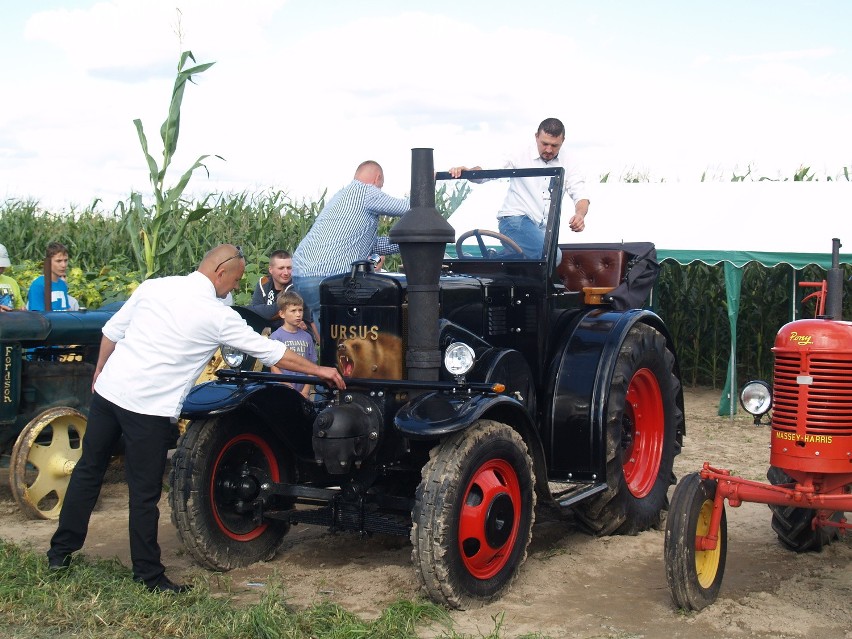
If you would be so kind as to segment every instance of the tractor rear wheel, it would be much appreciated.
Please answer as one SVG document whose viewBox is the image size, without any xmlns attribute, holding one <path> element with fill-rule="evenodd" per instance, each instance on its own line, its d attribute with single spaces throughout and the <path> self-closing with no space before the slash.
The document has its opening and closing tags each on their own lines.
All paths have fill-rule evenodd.
<svg viewBox="0 0 852 639">
<path fill-rule="evenodd" d="M 279 520 L 255 522 L 255 505 L 261 486 L 266 483 L 284 481 L 290 476 L 292 467 L 277 440 L 241 423 L 238 413 L 190 423 L 178 442 L 172 461 L 169 497 L 172 521 L 184 546 L 199 564 L 209 569 L 225 571 L 272 558 L 282 543 L 290 525 Z M 285 506 L 276 502 L 276 508 Z"/>
<path fill-rule="evenodd" d="M 58 519 L 70 479 L 70 475 L 82 455 L 82 440 L 86 431 L 87 419 L 82 413 L 72 407 L 54 407 L 43 412 L 31 420 L 21 431 L 13 447 L 9 468 L 12 493 L 23 512 L 33 519 Z"/>
<path fill-rule="evenodd" d="M 422 586 L 433 601 L 457 609 L 465 609 L 495 600 L 512 584 L 525 560 L 534 518 L 535 495 L 532 462 L 522 437 L 508 425 L 488 420 L 479 420 L 466 430 L 452 435 L 432 450 L 429 462 L 422 468 L 422 480 L 416 492 L 411 539 L 413 546 L 412 559 Z"/>
<path fill-rule="evenodd" d="M 789 549 L 799 553 L 810 551 L 820 551 L 838 537 L 838 529 L 833 527 L 820 527 L 816 529 L 812 529 L 812 522 L 817 513 L 814 509 L 769 504 L 772 514 L 772 527 L 782 544 Z M 770 466 L 766 476 L 773 485 L 790 484 L 794 483 L 793 479 L 778 467 Z M 843 512 L 836 512 L 831 517 L 832 521 L 839 522 L 843 516 Z"/>
<path fill-rule="evenodd" d="M 684 415 L 677 401 L 680 391 L 680 382 L 674 373 L 675 359 L 662 334 L 649 325 L 637 324 L 631 328 L 620 349 L 607 398 L 605 423 L 606 479 L 607 489 L 595 496 L 581 502 L 575 507 L 578 523 L 594 535 L 635 534 L 652 527 L 660 529 L 663 511 L 668 507 L 667 492 L 674 480 L 673 469 L 674 458 L 680 451 L 679 432 L 683 433 Z"/>
<path fill-rule="evenodd" d="M 667 580 L 673 601 L 678 608 L 689 610 L 700 610 L 714 602 L 718 596 L 725 568 L 727 545 L 727 528 L 724 503 L 715 548 L 701 551 L 695 547 L 709 532 L 716 491 L 716 482 L 712 480 L 702 480 L 698 473 L 691 473 L 683 478 L 674 491 L 665 531 L 664 554 Z"/>
</svg>

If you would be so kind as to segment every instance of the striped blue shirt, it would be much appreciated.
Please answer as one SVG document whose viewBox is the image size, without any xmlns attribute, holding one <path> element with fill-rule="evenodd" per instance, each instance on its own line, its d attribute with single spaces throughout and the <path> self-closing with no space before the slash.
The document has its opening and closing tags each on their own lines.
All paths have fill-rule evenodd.
<svg viewBox="0 0 852 639">
<path fill-rule="evenodd" d="M 390 242 L 387 237 L 376 237 L 380 215 L 400 217 L 410 209 L 409 198 L 395 198 L 384 193 L 374 185 L 354 180 L 336 193 L 319 214 L 311 228 L 296 248 L 292 257 L 294 277 L 323 277 L 348 272 L 353 261 L 366 260 L 371 253 L 386 255 L 399 252 L 399 246 Z"/>
</svg>

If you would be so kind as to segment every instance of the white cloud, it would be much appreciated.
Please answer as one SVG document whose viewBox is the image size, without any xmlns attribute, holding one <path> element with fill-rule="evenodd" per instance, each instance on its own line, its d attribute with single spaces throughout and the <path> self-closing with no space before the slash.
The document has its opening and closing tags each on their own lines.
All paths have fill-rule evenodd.
<svg viewBox="0 0 852 639">
<path fill-rule="evenodd" d="M 37 12 L 28 21 L 25 33 L 27 38 L 48 43 L 60 49 L 67 60 L 75 67 L 90 72 L 105 69 L 146 69 L 176 60 L 182 50 L 189 48 L 228 50 L 241 48 L 251 43 L 256 47 L 264 38 L 264 25 L 273 13 L 284 4 L 283 0 L 254 0 L 248 3 L 236 3 L 225 0 L 182 0 L 178 3 L 160 0 L 113 0 L 109 2 L 98 2 L 85 9 L 62 9 Z"/>
<path fill-rule="evenodd" d="M 830 47 L 824 47 L 815 49 L 782 51 L 770 51 L 752 54 L 733 54 L 726 57 L 725 61 L 730 63 L 751 62 L 766 62 L 771 63 L 823 59 L 831 57 L 836 54 L 836 50 Z"/>
<path fill-rule="evenodd" d="M 52 56 L 13 89 L 20 99 L 6 102 L 0 112 L 0 166 L 8 193 L 82 203 L 99 194 L 109 203 L 127 197 L 131 189 L 149 190 L 147 172 L 131 120 L 141 118 L 156 158 L 160 158 L 158 128 L 165 118 L 180 50 L 192 49 L 198 62 L 216 62 L 185 90 L 180 141 L 171 174 L 174 180 L 201 154 L 219 154 L 227 161 L 209 160 L 210 177 L 199 171 L 190 183 L 194 191 L 283 189 L 298 197 L 312 197 L 347 181 L 360 161 L 371 157 L 386 166 L 388 193 L 408 191 L 411 147 L 433 147 L 438 171 L 456 164 L 492 164 L 531 139 L 541 118 L 559 116 L 569 129 L 567 146 L 585 160 L 591 179 L 604 172 L 644 171 L 658 178 L 696 180 L 704 170 L 760 163 L 772 168 L 824 163 L 836 171 L 848 163 L 852 136 L 834 114 L 848 111 L 851 92 L 845 53 L 834 45 L 773 49 L 763 41 L 753 43 L 763 53 L 737 57 L 710 48 L 676 49 L 640 67 L 632 41 L 597 14 L 585 19 L 583 29 L 565 29 L 561 21 L 521 24 L 501 15 L 485 21 L 434 9 L 348 19 L 329 12 L 348 5 L 322 5 L 334 19 L 322 20 L 318 5 L 286 0 L 217 1 L 188 0 L 179 4 L 183 43 L 178 39 L 176 3 L 159 0 L 115 0 L 93 4 L 86 10 L 41 11 L 30 18 L 25 32 L 40 56 Z"/>
</svg>

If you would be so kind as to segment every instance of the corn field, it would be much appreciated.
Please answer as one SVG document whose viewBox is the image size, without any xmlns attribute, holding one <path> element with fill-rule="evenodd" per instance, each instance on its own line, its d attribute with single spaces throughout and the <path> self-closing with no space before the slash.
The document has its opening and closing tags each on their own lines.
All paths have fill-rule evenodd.
<svg viewBox="0 0 852 639">
<path fill-rule="evenodd" d="M 101 210 L 97 201 L 87 208 L 56 214 L 41 210 L 36 202 L 8 200 L 0 208 L 0 242 L 8 248 L 13 265 L 7 272 L 19 282 L 24 295 L 31 280 L 41 273 L 45 246 L 51 241 L 61 241 L 70 249 L 69 290 L 84 307 L 95 308 L 114 300 L 125 299 L 145 277 L 143 267 L 134 260 L 128 239 L 124 209 L 120 206 L 112 211 Z M 247 258 L 246 273 L 235 296 L 236 304 L 247 304 L 258 278 L 265 273 L 270 251 L 283 248 L 292 252 L 325 204 L 325 194 L 314 202 L 294 201 L 281 191 L 208 196 L 205 200 L 211 211 L 198 223 L 189 225 L 179 244 L 162 258 L 158 275 L 185 274 L 194 270 L 207 249 L 226 241 L 241 246 Z M 723 387 L 726 374 L 730 342 L 723 268 L 696 262 L 685 266 L 666 259 L 652 297 L 652 307 L 665 321 L 673 336 L 685 385 Z M 788 265 L 769 268 L 753 263 L 744 268 L 738 323 L 737 374 L 739 380 L 770 376 L 772 365 L 771 349 L 776 331 L 790 320 L 791 309 L 808 291 L 797 291 L 795 302 L 791 300 L 792 274 Z M 436 199 L 436 207 L 447 217 L 465 197 L 467 186 L 463 184 L 450 193 L 440 189 Z M 826 277 L 822 268 L 812 266 L 799 273 L 798 280 L 819 281 Z M 843 318 L 852 318 L 852 292 L 846 282 Z M 392 255 L 385 268 L 397 270 L 400 257 Z M 386 218 L 380 226 L 380 233 L 387 234 L 392 222 Z M 797 316 L 812 316 L 814 307 L 808 304 Z M 844 282 L 852 275 L 852 267 L 846 264 Z M 187 203 L 187 210 L 193 210 L 196 203 Z"/>
</svg>

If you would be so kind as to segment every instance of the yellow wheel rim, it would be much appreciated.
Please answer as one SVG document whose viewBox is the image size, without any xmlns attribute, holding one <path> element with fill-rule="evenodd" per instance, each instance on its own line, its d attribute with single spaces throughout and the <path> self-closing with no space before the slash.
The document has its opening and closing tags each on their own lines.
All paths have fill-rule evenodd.
<svg viewBox="0 0 852 639">
<path fill-rule="evenodd" d="M 717 539 L 716 548 L 711 550 L 695 550 L 695 561 L 697 578 L 699 583 L 702 588 L 709 588 L 713 583 L 717 575 L 721 550 L 722 541 Z M 702 505 L 698 518 L 696 529 L 696 538 L 707 536 L 710 529 L 710 523 L 713 511 L 713 501 L 709 500 L 705 500 Z"/>
<path fill-rule="evenodd" d="M 38 519 L 53 519 L 58 518 L 73 469 L 82 454 L 82 442 L 86 429 L 86 417 L 75 409 L 68 407 L 56 407 L 42 413 L 26 425 L 19 435 L 12 452 L 10 467 L 10 482 L 13 494 L 20 507 L 28 516 Z"/>
</svg>

